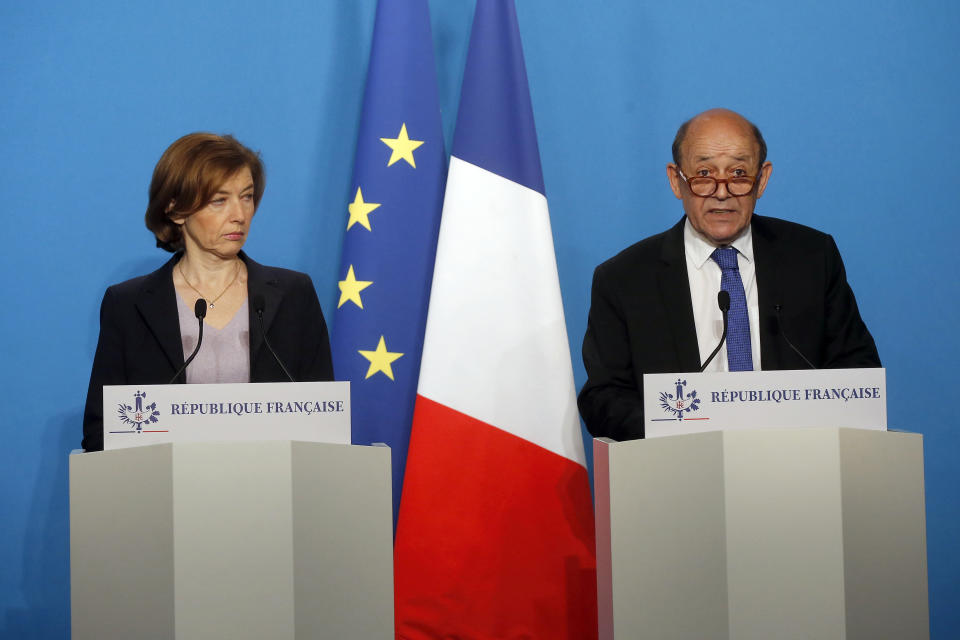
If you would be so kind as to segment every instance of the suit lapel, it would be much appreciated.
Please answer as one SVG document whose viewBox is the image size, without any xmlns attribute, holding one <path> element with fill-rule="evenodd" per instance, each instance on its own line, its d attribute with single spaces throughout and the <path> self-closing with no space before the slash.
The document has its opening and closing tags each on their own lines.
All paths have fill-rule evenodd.
<svg viewBox="0 0 960 640">
<path fill-rule="evenodd" d="M 144 322 L 153 334 L 174 371 L 180 368 L 184 362 L 182 341 L 177 310 L 176 292 L 173 284 L 172 269 L 182 254 L 176 254 L 164 266 L 146 277 L 136 299 L 135 305 Z"/>
<path fill-rule="evenodd" d="M 765 370 L 779 369 L 781 365 L 779 332 L 779 328 L 776 316 L 775 305 L 780 304 L 780 297 L 784 289 L 781 280 L 781 274 L 775 248 L 777 239 L 763 218 L 754 214 L 751 224 L 754 255 L 759 317 L 759 328 L 761 351 L 761 368 Z"/>
<path fill-rule="evenodd" d="M 271 276 L 269 270 L 248 257 L 245 253 L 241 252 L 240 256 L 247 268 L 248 280 L 248 297 L 250 336 L 250 350 L 251 372 L 255 371 L 255 367 L 260 351 L 263 346 L 263 335 L 268 332 L 275 317 L 283 296 L 283 292 L 277 279 Z M 263 330 L 260 329 L 260 323 L 254 303 L 258 296 L 262 296 L 264 301 L 263 322 Z"/>
<path fill-rule="evenodd" d="M 677 357 L 678 371 L 696 371 L 700 367 L 698 346 L 683 243 L 684 217 L 665 234 L 661 252 L 661 264 L 658 274 L 661 302 L 671 323 Z"/>
</svg>

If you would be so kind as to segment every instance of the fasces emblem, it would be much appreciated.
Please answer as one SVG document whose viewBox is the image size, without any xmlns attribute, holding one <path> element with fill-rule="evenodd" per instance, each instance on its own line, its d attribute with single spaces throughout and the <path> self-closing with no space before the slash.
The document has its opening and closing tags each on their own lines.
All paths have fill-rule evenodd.
<svg viewBox="0 0 960 640">
<path fill-rule="evenodd" d="M 684 394 L 684 388 L 687 384 L 686 380 L 677 379 L 675 393 L 661 392 L 659 398 L 660 404 L 665 412 L 673 414 L 677 420 L 682 420 L 685 413 L 687 413 L 699 410 L 700 400 L 697 396 L 697 391 L 692 389 L 688 392 Z"/>
</svg>

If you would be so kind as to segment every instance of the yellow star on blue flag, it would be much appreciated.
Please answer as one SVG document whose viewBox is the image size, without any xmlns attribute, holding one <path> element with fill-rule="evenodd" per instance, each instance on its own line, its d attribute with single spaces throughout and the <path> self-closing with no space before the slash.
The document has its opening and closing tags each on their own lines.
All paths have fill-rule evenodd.
<svg viewBox="0 0 960 640">
<path fill-rule="evenodd" d="M 345 279 L 338 282 L 338 286 L 341 293 L 338 304 L 338 308 L 342 307 L 347 301 L 352 302 L 362 309 L 363 307 L 362 300 L 360 296 L 361 291 L 373 284 L 373 281 L 361 281 L 356 279 L 353 265 L 350 265 Z"/>
<path fill-rule="evenodd" d="M 384 336 L 381 335 L 375 351 L 365 350 L 357 350 L 370 363 L 365 378 L 369 378 L 376 373 L 381 372 L 387 376 L 390 380 L 394 380 L 391 364 L 405 354 L 394 352 L 389 352 L 386 347 Z"/>
<path fill-rule="evenodd" d="M 380 140 L 392 150 L 387 166 L 391 166 L 401 159 L 405 160 L 411 167 L 416 168 L 413 152 L 415 150 L 425 143 L 421 140 L 411 140 L 408 136 L 405 122 L 403 123 L 397 138 L 380 138 Z"/>
</svg>

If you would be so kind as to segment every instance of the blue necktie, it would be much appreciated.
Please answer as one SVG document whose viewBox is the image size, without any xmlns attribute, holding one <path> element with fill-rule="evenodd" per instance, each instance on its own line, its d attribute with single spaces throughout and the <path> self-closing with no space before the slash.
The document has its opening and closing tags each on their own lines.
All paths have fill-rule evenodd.
<svg viewBox="0 0 960 640">
<path fill-rule="evenodd" d="M 729 371 L 753 371 L 751 340 L 745 292 L 738 266 L 738 251 L 731 247 L 715 249 L 711 257 L 722 269 L 721 288 L 729 293 L 731 302 L 728 318 L 727 353 Z"/>
</svg>

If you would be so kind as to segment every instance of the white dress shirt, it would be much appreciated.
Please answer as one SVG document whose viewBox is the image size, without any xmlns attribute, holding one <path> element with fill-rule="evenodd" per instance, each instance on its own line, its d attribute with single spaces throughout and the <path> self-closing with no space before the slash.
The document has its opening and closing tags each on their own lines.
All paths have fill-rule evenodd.
<svg viewBox="0 0 960 640">
<path fill-rule="evenodd" d="M 710 256 L 718 246 L 713 244 L 693 228 L 688 217 L 684 229 L 684 249 L 701 365 L 720 342 L 723 326 L 722 316 L 716 297 L 721 287 L 721 268 Z M 742 234 L 729 245 L 738 250 L 738 265 L 746 296 L 751 343 L 753 370 L 760 370 L 759 311 L 751 228 L 749 225 Z M 708 372 L 729 371 L 725 344 L 707 368 Z"/>
</svg>

